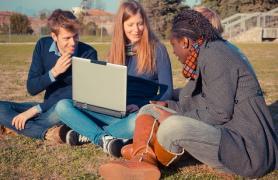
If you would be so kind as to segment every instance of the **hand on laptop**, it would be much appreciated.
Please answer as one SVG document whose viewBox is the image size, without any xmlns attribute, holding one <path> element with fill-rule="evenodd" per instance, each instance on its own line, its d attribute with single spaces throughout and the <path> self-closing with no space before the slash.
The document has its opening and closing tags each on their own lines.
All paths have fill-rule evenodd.
<svg viewBox="0 0 278 180">
<path fill-rule="evenodd" d="M 53 74 L 54 78 L 55 78 L 66 71 L 70 66 L 71 64 L 71 54 L 63 54 L 57 61 L 54 67 L 52 68 L 51 73 Z"/>
<path fill-rule="evenodd" d="M 131 105 L 127 105 L 126 109 L 128 113 L 131 113 L 136 111 L 140 109 L 139 108 L 138 106 L 134 104 L 129 104 Z"/>
</svg>

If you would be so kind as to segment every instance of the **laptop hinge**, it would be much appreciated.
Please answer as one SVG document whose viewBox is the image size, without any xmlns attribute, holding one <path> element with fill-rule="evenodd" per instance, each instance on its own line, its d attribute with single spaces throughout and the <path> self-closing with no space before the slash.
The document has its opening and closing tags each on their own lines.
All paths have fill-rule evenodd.
<svg viewBox="0 0 278 180">
<path fill-rule="evenodd" d="M 93 63 L 103 65 L 107 65 L 107 62 L 104 61 L 92 60 L 92 58 L 90 62 Z"/>
<path fill-rule="evenodd" d="M 127 115 L 125 111 L 116 111 L 108 109 L 95 106 L 80 102 L 79 102 L 75 100 L 73 100 L 73 103 L 75 107 L 82 109 L 84 109 L 98 113 L 99 113 L 112 116 L 115 117 L 122 118 L 126 116 Z"/>
</svg>

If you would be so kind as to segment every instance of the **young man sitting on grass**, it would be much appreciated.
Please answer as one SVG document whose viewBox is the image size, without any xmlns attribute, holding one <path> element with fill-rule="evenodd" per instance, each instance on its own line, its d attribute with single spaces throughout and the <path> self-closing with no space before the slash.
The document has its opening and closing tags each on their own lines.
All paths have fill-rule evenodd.
<svg viewBox="0 0 278 180">
<path fill-rule="evenodd" d="M 31 64 L 27 81 L 27 91 L 32 95 L 36 95 L 44 91 L 45 91 L 44 100 L 42 103 L 27 102 L 21 103 L 14 102 L 0 101 L 0 124 L 14 131 L 19 134 L 34 138 L 51 140 L 56 143 L 61 143 L 66 142 L 66 133 L 70 130 L 66 126 L 62 126 L 60 121 L 54 110 L 56 104 L 59 100 L 72 97 L 72 80 L 71 57 L 74 56 L 97 60 L 97 53 L 95 49 L 88 45 L 79 41 L 79 35 L 80 25 L 76 17 L 69 11 L 65 11 L 58 9 L 52 13 L 48 19 L 48 26 L 51 30 L 51 37 L 42 37 L 37 43 L 34 50 Z"/>
</svg>

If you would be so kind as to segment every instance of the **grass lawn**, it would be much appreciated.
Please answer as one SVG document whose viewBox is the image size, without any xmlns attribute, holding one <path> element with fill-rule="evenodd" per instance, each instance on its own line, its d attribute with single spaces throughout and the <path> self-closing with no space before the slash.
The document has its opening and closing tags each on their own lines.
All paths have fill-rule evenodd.
<svg viewBox="0 0 278 180">
<path fill-rule="evenodd" d="M 100 164 L 107 162 L 113 158 L 103 153 L 101 149 L 91 144 L 75 147 L 70 147 L 66 145 L 53 145 L 40 141 L 21 136 L 4 136 L 0 141 L 0 179 L 100 179 L 97 170 Z M 0 47 L 0 100 L 19 101 L 41 101 L 42 94 L 33 98 L 27 93 L 25 85 L 28 71 L 32 56 L 32 51 L 35 45 L 8 45 L 2 44 Z M 278 130 L 278 44 L 263 43 L 265 44 L 237 44 L 250 60 L 256 72 L 260 82 L 277 128 Z M 183 164 L 177 164 L 167 169 L 162 167 L 162 179 L 244 179 L 239 176 L 234 176 L 217 172 L 193 159 L 186 159 Z M 172 62 L 174 85 L 176 87 L 181 87 L 185 84 L 180 72 L 181 67 L 176 60 L 168 43 L 166 43 Z M 98 51 L 99 55 L 99 59 L 105 59 L 108 47 L 108 44 L 95 44 L 94 46 Z M 278 170 L 277 170 L 260 179 L 278 179 Z"/>
</svg>

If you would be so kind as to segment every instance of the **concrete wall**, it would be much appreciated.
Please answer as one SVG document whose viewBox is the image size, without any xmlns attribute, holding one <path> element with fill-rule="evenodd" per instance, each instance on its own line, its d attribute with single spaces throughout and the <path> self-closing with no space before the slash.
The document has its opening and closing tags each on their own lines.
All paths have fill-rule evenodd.
<svg viewBox="0 0 278 180">
<path fill-rule="evenodd" d="M 229 41 L 238 42 L 262 42 L 262 35 L 263 29 L 259 27 L 254 27 L 256 28 L 253 28 L 236 36 L 229 39 L 228 39 Z"/>
</svg>

